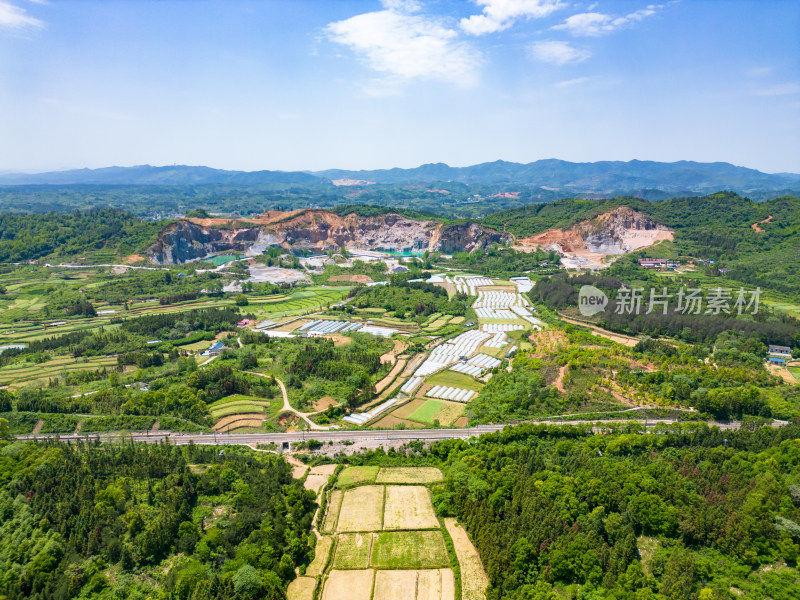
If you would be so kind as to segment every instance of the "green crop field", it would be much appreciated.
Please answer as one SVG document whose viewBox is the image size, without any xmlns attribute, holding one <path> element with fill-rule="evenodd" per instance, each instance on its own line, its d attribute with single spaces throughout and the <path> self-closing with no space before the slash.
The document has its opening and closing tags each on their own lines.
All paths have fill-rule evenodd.
<svg viewBox="0 0 800 600">
<path fill-rule="evenodd" d="M 276 398 L 271 400 L 242 395 L 234 395 L 222 399 L 209 405 L 209 411 L 212 417 L 216 420 L 229 415 L 247 413 L 264 413 L 273 416 L 277 415 L 282 406 L 282 399 Z"/>
<path fill-rule="evenodd" d="M 375 568 L 398 569 L 427 569 L 448 567 L 450 563 L 442 534 L 440 530 L 426 531 L 378 532 L 373 543 L 371 557 L 371 566 Z"/>
<path fill-rule="evenodd" d="M 368 533 L 351 533 L 349 534 L 339 534 L 337 539 L 336 550 L 333 568 L 338 569 L 364 569 L 369 567 L 371 546 L 374 534 Z"/>
<path fill-rule="evenodd" d="M 441 385 L 459 388 L 468 389 L 475 391 L 479 391 L 483 388 L 483 384 L 479 383 L 471 376 L 461 373 L 449 370 L 445 370 L 429 378 L 426 382 L 432 385 Z"/>
<path fill-rule="evenodd" d="M 466 405 L 461 403 L 455 403 L 429 399 L 408 417 L 409 420 L 420 422 L 430 425 L 434 425 L 434 421 L 438 421 L 439 425 L 444 426 L 450 426 L 457 419 L 463 415 L 466 409 Z"/>
<path fill-rule="evenodd" d="M 337 488 L 348 488 L 367 483 L 374 483 L 376 479 L 379 469 L 378 467 L 365 466 L 363 467 L 347 467 L 338 475 Z"/>
</svg>

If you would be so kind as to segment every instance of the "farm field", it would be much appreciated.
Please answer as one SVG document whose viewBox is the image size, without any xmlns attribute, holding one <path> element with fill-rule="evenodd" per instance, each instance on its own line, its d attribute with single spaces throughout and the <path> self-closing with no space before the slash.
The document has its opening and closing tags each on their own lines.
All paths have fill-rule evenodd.
<svg viewBox="0 0 800 600">
<path fill-rule="evenodd" d="M 333 538 L 330 536 L 323 536 L 316 541 L 314 558 L 306 570 L 306 575 L 313 577 L 321 575 L 324 571 L 332 546 Z"/>
<path fill-rule="evenodd" d="M 477 381 L 472 377 L 463 373 L 449 370 L 445 370 L 430 377 L 425 382 L 433 386 L 438 385 L 467 389 L 478 392 L 483 388 L 483 384 Z"/>
<path fill-rule="evenodd" d="M 287 600 L 313 600 L 317 582 L 316 577 L 298 577 L 289 584 L 287 591 Z"/>
<path fill-rule="evenodd" d="M 462 600 L 485 600 L 485 591 L 489 581 L 477 551 L 464 528 L 457 523 L 456 519 L 450 518 L 444 518 L 445 526 L 452 540 L 461 570 L 462 592 Z"/>
<path fill-rule="evenodd" d="M 369 567 L 371 550 L 374 537 L 374 534 L 368 533 L 352 533 L 348 534 L 339 534 L 337 537 L 336 552 L 333 565 L 333 569 L 365 569 Z"/>
<path fill-rule="evenodd" d="M 378 532 L 373 544 L 371 559 L 371 564 L 376 568 L 392 569 L 405 568 L 421 569 L 426 568 L 441 568 L 449 566 L 450 562 L 444 542 L 443 535 L 439 529 L 429 531 L 418 531 Z"/>
<path fill-rule="evenodd" d="M 271 399 L 267 399 L 241 395 L 233 395 L 217 401 L 209 405 L 209 410 L 213 418 L 217 420 L 227 416 L 244 413 L 264 413 L 268 416 L 275 416 L 280 410 L 282 406 L 282 400 L 277 398 Z"/>
<path fill-rule="evenodd" d="M 434 511 L 429 490 L 423 486 L 386 486 L 386 492 L 383 525 L 384 530 L 411 530 L 432 529 L 440 527 Z"/>
<path fill-rule="evenodd" d="M 343 492 L 339 490 L 333 490 L 331 494 L 326 513 L 323 530 L 327 533 L 331 533 L 336 531 L 339 513 L 341 508 L 343 497 Z"/>
<path fill-rule="evenodd" d="M 34 384 L 47 384 L 50 378 L 58 377 L 71 372 L 106 368 L 110 370 L 115 369 L 118 363 L 116 357 L 101 357 L 86 359 L 76 359 L 70 356 L 63 356 L 40 364 L 32 363 L 26 363 L 10 365 L 0 368 L 0 385 L 7 385 L 13 389 Z"/>
<path fill-rule="evenodd" d="M 381 529 L 383 520 L 384 496 L 384 486 L 366 485 L 349 489 L 345 491 L 338 518 L 337 531 L 342 532 L 377 531 Z"/>
<path fill-rule="evenodd" d="M 408 417 L 409 420 L 420 422 L 434 427 L 436 421 L 441 426 L 450 426 L 465 413 L 466 407 L 465 403 L 449 402 L 441 400 L 428 399 L 412 413 Z"/>
<path fill-rule="evenodd" d="M 374 571 L 371 569 L 351 571 L 343 571 L 335 570 L 331 571 L 325 583 L 322 600 L 371 600 L 373 591 Z"/>
<path fill-rule="evenodd" d="M 337 481 L 337 488 L 343 489 L 352 487 L 366 483 L 374 483 L 379 471 L 379 467 L 367 466 L 362 467 L 348 467 L 342 470 Z"/>
<path fill-rule="evenodd" d="M 331 536 L 325 536 L 318 543 L 318 555 L 305 574 L 317 577 L 323 586 L 319 598 L 364 598 L 370 600 L 455 600 L 456 580 L 452 567 L 458 559 L 452 547 L 448 551 L 441 523 L 435 513 L 430 490 L 424 485 L 440 482 L 443 477 L 441 470 L 433 467 L 383 467 L 370 471 L 348 467 L 338 475 L 348 475 L 348 486 L 356 479 L 369 481 L 358 487 L 350 487 L 344 491 L 333 489 L 325 518 L 325 531 L 339 531 Z M 348 506 L 360 506 L 361 520 L 370 520 L 376 524 L 375 507 L 383 507 L 382 523 L 376 528 L 360 527 L 360 531 L 346 531 L 348 525 L 342 523 L 342 514 L 349 510 Z M 312 567 L 320 562 L 330 544 L 325 539 L 333 541 L 334 555 L 327 575 Z M 344 500 L 340 510 L 338 504 L 343 496 Z M 388 485 L 376 485 L 374 481 Z"/>
<path fill-rule="evenodd" d="M 383 467 L 378 474 L 376 482 L 381 483 L 396 483 L 421 484 L 438 482 L 443 480 L 443 475 L 440 469 L 433 467 Z"/>
</svg>

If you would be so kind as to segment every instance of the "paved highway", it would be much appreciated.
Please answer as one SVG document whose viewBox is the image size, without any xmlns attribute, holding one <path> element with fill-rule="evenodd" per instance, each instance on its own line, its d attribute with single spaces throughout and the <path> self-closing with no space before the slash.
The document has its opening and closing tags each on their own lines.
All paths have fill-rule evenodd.
<svg viewBox="0 0 800 600">
<path fill-rule="evenodd" d="M 234 434 L 212 433 L 195 434 L 166 431 L 118 433 L 76 434 L 46 434 L 15 436 L 21 440 L 40 440 L 57 438 L 63 441 L 86 440 L 116 441 L 122 438 L 139 442 L 157 443 L 168 440 L 174 444 L 230 445 L 273 444 L 280 445 L 285 442 L 294 443 L 313 439 L 323 442 L 339 442 L 347 440 L 354 442 L 384 441 L 410 441 L 414 440 L 431 441 L 447 439 L 467 439 L 477 435 L 500 431 L 508 424 L 484 425 L 467 428 L 396 430 L 354 430 L 300 431 L 289 433 Z M 645 425 L 649 428 L 659 423 L 671 424 L 677 421 L 669 419 L 632 420 L 630 421 L 610 420 L 590 421 L 600 424 L 614 423 L 635 422 Z M 564 420 L 556 421 L 532 421 L 531 424 L 567 425 L 583 425 L 589 421 Z M 734 430 L 739 428 L 739 422 L 734 421 L 729 423 L 711 422 L 707 424 L 725 430 Z M 771 426 L 778 427 L 787 423 L 775 420 Z M 594 428 L 598 431 L 602 428 Z"/>
</svg>

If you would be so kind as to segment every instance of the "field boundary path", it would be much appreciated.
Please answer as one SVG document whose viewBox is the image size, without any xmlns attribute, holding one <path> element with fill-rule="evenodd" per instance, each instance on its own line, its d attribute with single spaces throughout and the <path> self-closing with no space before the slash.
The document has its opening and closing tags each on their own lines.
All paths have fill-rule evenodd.
<svg viewBox="0 0 800 600">
<path fill-rule="evenodd" d="M 596 335 L 624 345 L 629 347 L 633 347 L 640 341 L 639 338 L 609 331 L 591 323 L 570 318 L 558 313 L 560 319 L 565 322 L 574 325 L 588 328 Z"/>
<path fill-rule="evenodd" d="M 293 408 L 289 402 L 288 395 L 285 385 L 279 378 L 275 377 L 275 380 L 281 390 L 283 398 L 283 406 L 281 410 L 283 412 L 289 412 L 297 416 L 307 423 L 312 430 L 325 431 L 329 430 L 329 427 L 325 427 L 317 424 L 310 420 L 308 416 L 315 414 L 314 412 L 304 413 Z M 246 373 L 263 377 L 271 377 L 268 375 L 252 371 L 246 371 Z"/>
</svg>

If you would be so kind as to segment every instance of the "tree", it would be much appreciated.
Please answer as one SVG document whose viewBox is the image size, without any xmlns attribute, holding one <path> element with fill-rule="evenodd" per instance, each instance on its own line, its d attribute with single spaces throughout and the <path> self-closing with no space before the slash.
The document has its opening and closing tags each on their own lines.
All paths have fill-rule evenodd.
<svg viewBox="0 0 800 600">
<path fill-rule="evenodd" d="M 250 303 L 249 302 L 247 298 L 244 294 L 240 294 L 235 297 L 235 302 L 237 306 L 246 306 Z"/>
<path fill-rule="evenodd" d="M 246 598 L 253 598 L 260 592 L 262 585 L 262 579 L 257 569 L 250 565 L 244 565 L 235 573 L 232 579 L 236 593 Z"/>
</svg>

